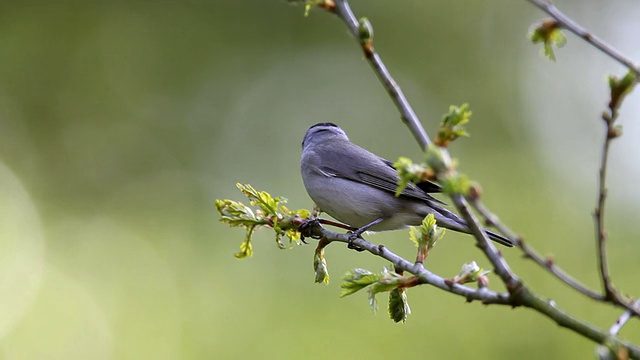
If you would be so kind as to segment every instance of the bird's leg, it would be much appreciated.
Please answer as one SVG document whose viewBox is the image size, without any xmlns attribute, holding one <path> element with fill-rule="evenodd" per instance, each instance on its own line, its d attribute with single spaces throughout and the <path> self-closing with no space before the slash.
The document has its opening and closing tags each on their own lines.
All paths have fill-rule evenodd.
<svg viewBox="0 0 640 360">
<path fill-rule="evenodd" d="M 361 236 L 361 234 L 368 230 L 370 228 L 386 219 L 384 217 L 380 217 L 369 223 L 355 230 L 350 234 L 347 248 L 355 250 L 359 252 L 364 251 L 364 249 L 354 244 L 353 245 L 353 241 Z"/>
</svg>

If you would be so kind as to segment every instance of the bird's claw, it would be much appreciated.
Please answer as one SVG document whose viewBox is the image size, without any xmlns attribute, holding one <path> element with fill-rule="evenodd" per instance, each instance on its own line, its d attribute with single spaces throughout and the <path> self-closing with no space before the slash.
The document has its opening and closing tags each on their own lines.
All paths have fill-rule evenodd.
<svg viewBox="0 0 640 360">
<path fill-rule="evenodd" d="M 360 252 L 364 251 L 365 249 L 353 243 L 353 241 L 359 238 L 360 236 L 360 234 L 356 233 L 352 233 L 350 234 L 349 235 L 349 240 L 348 238 L 347 248 L 350 249 Z"/>
<path fill-rule="evenodd" d="M 321 236 L 317 236 L 312 234 L 311 231 L 314 227 L 320 224 L 319 220 L 316 218 L 312 218 L 314 219 L 310 219 L 306 220 L 300 224 L 298 229 L 301 235 L 300 238 L 301 241 L 306 244 L 305 238 L 321 239 Z"/>
</svg>

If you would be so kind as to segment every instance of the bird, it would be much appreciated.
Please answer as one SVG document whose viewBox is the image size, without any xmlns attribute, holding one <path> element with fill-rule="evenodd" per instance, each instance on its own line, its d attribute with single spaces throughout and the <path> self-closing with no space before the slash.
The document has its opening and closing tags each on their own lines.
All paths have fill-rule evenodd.
<svg viewBox="0 0 640 360">
<path fill-rule="evenodd" d="M 416 184 L 409 182 L 399 196 L 395 196 L 398 185 L 399 177 L 393 163 L 351 142 L 344 130 L 330 121 L 312 125 L 306 132 L 302 141 L 301 174 L 305 189 L 318 208 L 339 221 L 356 229 L 353 233 L 359 236 L 366 231 L 376 232 L 401 229 L 420 225 L 427 214 L 433 214 L 437 225 L 458 232 L 471 233 L 466 221 L 444 207 L 445 203 L 429 195 L 443 191 L 438 184 L 428 181 L 421 182 Z M 508 247 L 515 246 L 511 240 L 499 234 L 483 229 L 491 240 Z"/>
</svg>

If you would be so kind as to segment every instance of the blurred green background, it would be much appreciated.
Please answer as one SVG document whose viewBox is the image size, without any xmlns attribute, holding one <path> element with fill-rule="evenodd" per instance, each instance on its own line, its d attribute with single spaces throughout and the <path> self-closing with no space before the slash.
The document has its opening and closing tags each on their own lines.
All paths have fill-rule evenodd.
<svg viewBox="0 0 640 360">
<path fill-rule="evenodd" d="M 244 199 L 233 184 L 240 181 L 289 199 L 291 208 L 312 207 L 299 176 L 300 142 L 307 127 L 320 121 L 334 121 L 345 129 L 353 141 L 392 160 L 402 155 L 419 159 L 418 148 L 342 23 L 319 9 L 303 18 L 303 8 L 278 1 L 12 2 L 3 2 L 0 13 L 0 299 L 0 358 L 5 359 L 82 359 L 385 358 L 562 359 L 593 358 L 595 345 L 529 310 L 479 305 L 426 286 L 408 291 L 413 313 L 405 325 L 395 324 L 385 315 L 386 297 L 380 296 L 380 311 L 373 316 L 364 293 L 339 300 L 339 276 L 354 266 L 378 271 L 387 263 L 336 244 L 326 250 L 332 282 L 329 286 L 313 284 L 313 245 L 278 251 L 268 230 L 256 234 L 254 257 L 240 261 L 234 257 L 244 233 L 221 224 L 213 204 L 215 198 Z M 558 52 L 558 63 L 548 62 L 526 38 L 527 31 L 544 15 L 525 1 L 352 1 L 355 12 L 372 20 L 376 46 L 430 133 L 450 104 L 469 102 L 474 113 L 469 130 L 473 136 L 452 145 L 461 169 L 483 185 L 486 203 L 542 253 L 554 254 L 556 261 L 589 286 L 598 288 L 591 213 L 595 204 L 596 174 L 603 128 L 599 116 L 607 101 L 606 75 L 625 73 L 617 64 L 568 34 L 569 44 Z M 618 287 L 637 296 L 639 191 L 638 92 L 625 102 L 620 120 L 626 134 L 613 144 L 607 217 L 611 272 Z M 559 7 L 633 58 L 640 58 L 637 40 L 640 12 L 635 1 L 559 1 Z M 621 311 L 585 300 L 523 258 L 517 248 L 503 251 L 515 270 L 535 289 L 577 316 L 604 328 L 610 326 Z M 446 277 L 455 275 L 463 263 L 476 260 L 486 268 L 488 264 L 469 237 L 450 233 L 428 260 L 427 268 Z M 416 252 L 404 231 L 369 236 L 410 259 Z M 621 334 L 640 343 L 640 325 L 632 321 Z M 492 287 L 502 289 L 494 277 Z"/>
</svg>

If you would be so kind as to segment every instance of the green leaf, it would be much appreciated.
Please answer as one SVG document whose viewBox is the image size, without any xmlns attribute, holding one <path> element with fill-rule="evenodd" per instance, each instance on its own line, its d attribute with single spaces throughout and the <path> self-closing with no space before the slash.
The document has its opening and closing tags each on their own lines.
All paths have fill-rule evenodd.
<svg viewBox="0 0 640 360">
<path fill-rule="evenodd" d="M 221 221 L 226 223 L 233 227 L 244 227 L 247 231 L 246 237 L 241 245 L 241 251 L 234 255 L 238 258 L 249 257 L 252 253 L 251 240 L 254 230 L 263 227 L 271 227 L 274 231 L 276 244 L 281 249 L 290 249 L 294 243 L 300 244 L 300 234 L 298 230 L 299 225 L 303 219 L 309 219 L 310 211 L 303 209 L 292 211 L 285 207 L 286 199 L 282 197 L 273 197 L 268 192 L 255 190 L 250 184 L 235 184 L 248 198 L 252 206 L 258 206 L 254 209 L 239 202 L 231 200 L 215 200 L 215 206 L 221 217 Z M 288 245 L 281 240 L 285 235 L 288 239 Z"/>
<path fill-rule="evenodd" d="M 382 277 L 377 281 L 371 284 L 371 286 L 368 291 L 369 295 L 369 302 L 373 312 L 375 313 L 377 310 L 377 305 L 376 294 L 383 292 L 390 291 L 399 287 L 403 278 L 403 277 L 396 273 L 392 272 L 386 268 L 381 272 Z"/>
<path fill-rule="evenodd" d="M 419 227 L 410 227 L 414 243 L 418 246 L 422 245 L 426 245 L 431 249 L 444 235 L 446 230 L 437 226 L 435 218 L 433 214 L 428 214 L 423 220 Z"/>
<path fill-rule="evenodd" d="M 232 227 L 237 227 L 241 226 L 245 227 L 263 225 L 267 223 L 264 218 L 258 216 L 248 207 L 242 203 L 229 200 L 216 200 L 215 203 L 217 210 L 220 213 L 221 217 L 220 221 L 227 223 Z"/>
<path fill-rule="evenodd" d="M 456 175 L 449 176 L 442 180 L 442 188 L 444 193 L 449 194 L 460 194 L 466 196 L 469 192 L 473 184 L 471 180 L 467 176 L 463 174 L 454 174 Z"/>
<path fill-rule="evenodd" d="M 395 196 L 398 197 L 404 191 L 406 187 L 409 182 L 418 182 L 423 181 L 422 176 L 426 173 L 426 169 L 422 166 L 418 164 L 413 163 L 411 159 L 405 157 L 401 157 L 392 165 L 396 169 L 399 177 L 398 182 L 398 188 L 396 189 Z"/>
<path fill-rule="evenodd" d="M 566 37 L 562 32 L 560 25 L 554 19 L 549 19 L 544 21 L 532 31 L 529 35 L 530 40 L 535 44 L 539 43 L 543 43 L 543 49 L 544 55 L 554 62 L 556 59 L 554 49 L 563 47 L 567 41 Z"/>
<path fill-rule="evenodd" d="M 390 318 L 396 323 L 401 322 L 406 323 L 407 318 L 411 311 L 409 306 L 405 289 L 399 289 L 397 288 L 390 291 L 389 296 L 389 301 L 388 310 Z"/>
<path fill-rule="evenodd" d="M 268 193 L 264 191 L 258 191 L 254 189 L 251 185 L 247 184 L 243 184 L 237 183 L 236 185 L 249 199 L 251 205 L 258 206 L 268 215 L 276 215 L 277 211 L 279 205 L 286 203 L 286 199 L 279 197 L 274 198 Z"/>
<path fill-rule="evenodd" d="M 453 141 L 459 137 L 463 136 L 468 137 L 469 135 L 464 128 L 464 125 L 468 123 L 472 112 L 468 110 L 469 105 L 465 103 L 459 107 L 451 105 L 447 114 L 444 114 L 440 127 L 435 140 L 435 144 L 441 147 L 447 147 L 451 141 Z"/>
<path fill-rule="evenodd" d="M 349 271 L 343 276 L 343 283 L 340 285 L 342 289 L 341 297 L 352 294 L 364 288 L 368 287 L 368 295 L 369 303 L 375 313 L 377 310 L 377 304 L 376 295 L 382 292 L 391 291 L 390 297 L 389 312 L 392 317 L 398 321 L 404 321 L 410 312 L 409 306 L 404 293 L 406 287 L 415 286 L 417 277 L 413 276 L 405 277 L 386 268 L 379 274 L 375 274 L 367 270 L 357 268 Z"/>
<path fill-rule="evenodd" d="M 619 78 L 610 75 L 608 79 L 610 90 L 610 94 L 611 98 L 609 106 L 612 110 L 617 110 L 620 106 L 625 98 L 635 87 L 638 82 L 638 79 L 634 71 L 629 70 L 627 74 L 623 78 Z"/>
<path fill-rule="evenodd" d="M 430 252 L 437 243 L 445 234 L 445 229 L 439 228 L 436 224 L 435 218 L 433 214 L 428 214 L 423 220 L 420 226 L 416 227 L 414 226 L 410 227 L 410 239 L 418 248 L 418 252 L 416 261 L 423 263 Z"/>
<path fill-rule="evenodd" d="M 350 270 L 342 277 L 343 281 L 340 286 L 343 289 L 341 293 L 340 297 L 344 297 L 352 294 L 376 282 L 385 276 L 381 274 L 376 274 L 364 269 L 358 268 L 354 269 Z"/>
</svg>

